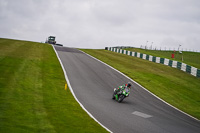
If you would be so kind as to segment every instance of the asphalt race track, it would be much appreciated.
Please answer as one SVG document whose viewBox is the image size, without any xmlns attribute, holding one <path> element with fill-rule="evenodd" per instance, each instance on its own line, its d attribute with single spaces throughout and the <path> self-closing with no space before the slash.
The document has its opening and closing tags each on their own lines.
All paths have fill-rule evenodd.
<svg viewBox="0 0 200 133">
<path fill-rule="evenodd" d="M 78 50 L 70 48 L 64 47 L 55 47 L 66 71 L 68 78 L 76 96 L 86 109 L 101 123 L 110 130 L 115 133 L 181 133 L 200 133 L 200 122 L 184 114 L 168 105 L 157 98 L 136 84 L 132 82 L 132 88 L 130 96 L 121 103 L 119 103 L 114 100 L 112 100 L 113 88 L 120 86 L 129 81 L 129 79 L 102 63 L 94 59 Z"/>
</svg>

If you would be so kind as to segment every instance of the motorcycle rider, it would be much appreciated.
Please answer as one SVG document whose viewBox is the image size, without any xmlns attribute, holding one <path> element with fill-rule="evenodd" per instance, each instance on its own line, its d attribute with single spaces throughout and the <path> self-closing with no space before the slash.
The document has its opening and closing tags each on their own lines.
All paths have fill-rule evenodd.
<svg viewBox="0 0 200 133">
<path fill-rule="evenodd" d="M 122 91 L 127 88 L 129 92 L 131 88 L 131 86 L 132 86 L 130 82 L 128 82 L 128 83 L 118 87 L 118 89 L 116 89 L 115 94 L 117 94 L 121 92 Z"/>
</svg>

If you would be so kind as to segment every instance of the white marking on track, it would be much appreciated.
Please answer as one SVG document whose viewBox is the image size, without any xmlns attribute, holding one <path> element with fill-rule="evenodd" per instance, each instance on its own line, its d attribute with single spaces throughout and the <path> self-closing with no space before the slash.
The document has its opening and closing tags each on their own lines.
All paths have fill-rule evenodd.
<svg viewBox="0 0 200 133">
<path fill-rule="evenodd" d="M 141 112 L 136 111 L 135 110 L 132 114 L 145 118 L 149 118 L 154 116 L 152 116 Z"/>
</svg>

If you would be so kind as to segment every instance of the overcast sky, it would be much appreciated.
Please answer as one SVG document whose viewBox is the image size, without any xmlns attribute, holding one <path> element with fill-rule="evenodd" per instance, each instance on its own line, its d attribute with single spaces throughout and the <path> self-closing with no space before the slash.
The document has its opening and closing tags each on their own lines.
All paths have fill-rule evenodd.
<svg viewBox="0 0 200 133">
<path fill-rule="evenodd" d="M 200 51 L 200 0 L 0 0 L 0 38 L 9 38 L 34 41 L 39 42 L 44 42 L 49 35 L 56 36 L 56 42 L 67 46 L 81 48 L 103 48 L 106 46 L 116 46 L 118 45 L 139 47 L 143 45 L 151 46 L 159 48 L 178 48 L 179 44 L 185 49 L 192 49 Z"/>
</svg>

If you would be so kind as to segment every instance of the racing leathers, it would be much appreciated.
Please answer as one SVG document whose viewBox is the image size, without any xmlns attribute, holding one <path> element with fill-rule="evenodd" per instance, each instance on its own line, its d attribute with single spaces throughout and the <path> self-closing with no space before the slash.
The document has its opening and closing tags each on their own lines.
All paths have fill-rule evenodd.
<svg viewBox="0 0 200 133">
<path fill-rule="evenodd" d="M 118 87 L 118 89 L 116 89 L 116 94 L 120 94 L 125 88 L 127 90 L 125 91 L 130 91 L 130 87 L 127 87 L 127 84 L 125 84 L 123 85 Z"/>
</svg>

